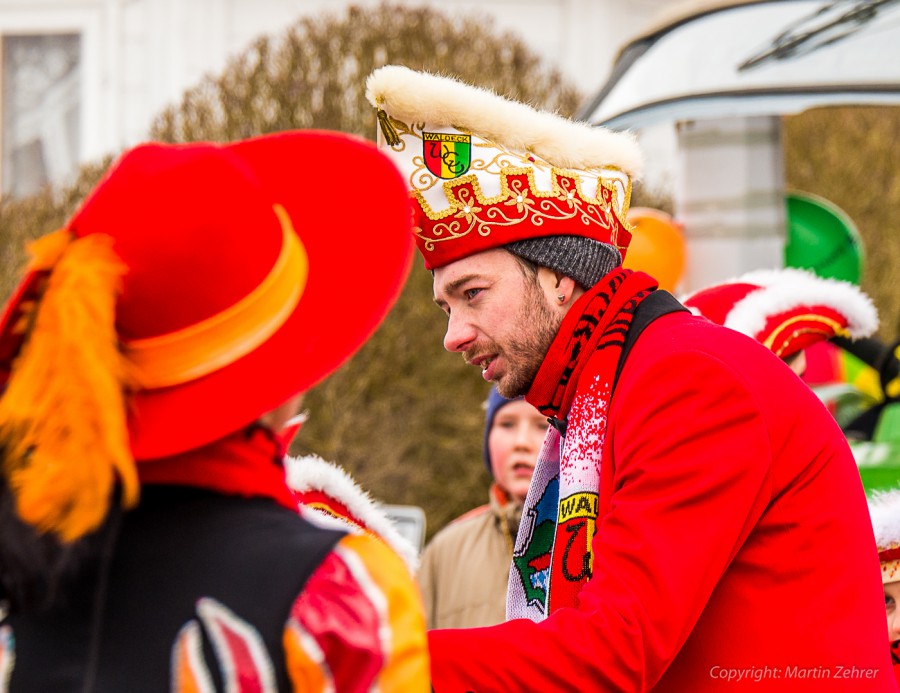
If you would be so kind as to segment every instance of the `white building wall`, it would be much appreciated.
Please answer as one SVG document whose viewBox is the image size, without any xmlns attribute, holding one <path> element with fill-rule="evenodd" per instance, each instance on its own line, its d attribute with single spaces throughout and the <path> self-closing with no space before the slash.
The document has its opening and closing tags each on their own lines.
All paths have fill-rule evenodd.
<svg viewBox="0 0 900 693">
<path fill-rule="evenodd" d="M 81 114 L 78 153 L 79 164 L 135 144 L 146 137 L 153 117 L 207 75 L 219 73 L 231 58 L 241 53 L 260 35 L 281 33 L 301 16 L 325 11 L 341 15 L 351 2 L 328 0 L 0 0 L 0 35 L 64 32 L 80 33 L 82 40 L 80 104 Z M 558 67 L 588 97 L 604 83 L 619 47 L 647 23 L 666 0 L 637 0 L 625 3 L 611 0 L 410 0 L 403 4 L 432 6 L 448 15 L 493 16 L 495 28 L 515 32 L 549 63 Z M 375 6 L 382 0 L 353 0 L 354 5 Z"/>
<path fill-rule="evenodd" d="M 686 121 L 679 123 L 676 186 L 674 198 L 676 216 L 685 227 L 687 247 L 687 262 L 679 290 L 683 292 L 693 291 L 761 267 L 782 267 L 786 217 L 784 172 L 780 119 L 774 115 Z"/>
</svg>

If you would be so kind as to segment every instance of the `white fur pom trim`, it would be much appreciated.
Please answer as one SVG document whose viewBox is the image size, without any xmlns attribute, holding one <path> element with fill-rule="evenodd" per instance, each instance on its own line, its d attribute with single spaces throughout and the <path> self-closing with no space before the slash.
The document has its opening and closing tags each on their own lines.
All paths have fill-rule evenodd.
<svg viewBox="0 0 900 693">
<path fill-rule="evenodd" d="M 365 528 L 382 539 L 396 552 L 400 555 L 414 575 L 418 567 L 418 552 L 415 546 L 398 531 L 388 516 L 380 509 L 375 501 L 341 468 L 314 455 L 299 457 L 285 457 L 286 478 L 289 487 L 296 492 L 318 491 L 342 504 L 357 518 L 364 523 Z M 343 528 L 358 531 L 358 527 L 350 521 L 341 521 Z"/>
<path fill-rule="evenodd" d="M 469 85 L 452 78 L 414 71 L 403 66 L 389 65 L 375 70 L 367 79 L 366 97 L 374 107 L 384 109 L 389 116 L 406 123 L 421 123 L 441 127 L 455 127 L 476 134 L 514 151 L 534 154 L 556 167 L 578 169 L 616 168 L 635 178 L 639 175 L 642 167 L 642 155 L 634 137 L 630 133 L 617 132 L 570 120 L 555 114 L 539 111 L 525 104 L 507 99 L 488 90 Z"/>
<path fill-rule="evenodd" d="M 878 551 L 884 551 L 900 545 L 900 489 L 890 490 L 891 491 L 874 492 L 868 501 L 870 515 L 872 522 L 876 544 Z"/>
<path fill-rule="evenodd" d="M 872 299 L 855 285 L 848 282 L 818 276 L 811 272 L 795 268 L 755 270 L 720 284 L 739 283 L 757 285 L 763 288 L 752 292 L 736 303 L 726 318 L 724 325 L 754 338 L 763 329 L 769 317 L 805 305 L 824 305 L 843 315 L 848 321 L 847 329 L 852 339 L 871 336 L 877 330 L 879 322 L 877 312 Z M 691 300 L 688 295 L 683 301 Z"/>
</svg>

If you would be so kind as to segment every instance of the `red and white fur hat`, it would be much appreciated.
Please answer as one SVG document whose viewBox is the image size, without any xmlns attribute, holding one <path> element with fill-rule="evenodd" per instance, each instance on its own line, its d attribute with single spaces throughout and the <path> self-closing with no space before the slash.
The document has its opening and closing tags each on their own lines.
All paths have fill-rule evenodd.
<svg viewBox="0 0 900 693">
<path fill-rule="evenodd" d="M 753 271 L 735 279 L 701 289 L 682 298 L 682 303 L 696 314 L 752 337 L 785 359 L 815 343 L 839 336 L 855 339 L 872 335 L 878 327 L 877 312 L 871 299 L 854 284 L 833 279 L 822 278 L 808 271 L 792 268 Z"/>
<path fill-rule="evenodd" d="M 438 268 L 482 251 L 520 241 L 553 236 L 576 236 L 614 246 L 623 258 L 632 234 L 626 219 L 634 178 L 640 174 L 642 154 L 634 136 L 563 118 L 449 77 L 415 71 L 397 64 L 378 67 L 367 79 L 367 98 L 377 110 L 379 145 L 405 175 L 413 202 L 413 232 L 427 269 Z"/>
<path fill-rule="evenodd" d="M 868 501 L 881 568 L 883 584 L 900 581 L 900 489 L 875 494 Z"/>
</svg>

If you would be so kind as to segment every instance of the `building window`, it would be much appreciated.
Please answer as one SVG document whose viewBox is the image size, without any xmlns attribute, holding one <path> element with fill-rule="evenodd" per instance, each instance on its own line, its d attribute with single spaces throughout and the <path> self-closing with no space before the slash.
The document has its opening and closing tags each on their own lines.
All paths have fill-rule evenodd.
<svg viewBox="0 0 900 693">
<path fill-rule="evenodd" d="M 76 34 L 54 34 L 50 35 L 9 35 L 2 38 L 2 156 L 0 175 L 3 195 L 25 196 L 37 192 L 45 185 L 58 185 L 66 182 L 72 171 L 76 170 L 79 159 L 81 78 L 80 73 L 80 36 Z"/>
</svg>

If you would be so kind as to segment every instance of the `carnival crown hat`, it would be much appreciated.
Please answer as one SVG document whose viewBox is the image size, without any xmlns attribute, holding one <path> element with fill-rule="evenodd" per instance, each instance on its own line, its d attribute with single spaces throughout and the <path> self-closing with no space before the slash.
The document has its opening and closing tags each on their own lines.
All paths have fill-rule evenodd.
<svg viewBox="0 0 900 693">
<path fill-rule="evenodd" d="M 92 503 L 104 504 L 115 477 L 122 481 L 125 504 L 135 501 L 138 486 L 134 460 L 147 461 L 198 448 L 243 427 L 321 380 L 349 357 L 371 335 L 398 296 L 411 264 L 409 193 L 395 166 L 373 144 L 352 136 L 321 131 L 293 131 L 227 144 L 143 144 L 127 152 L 116 162 L 64 228 L 33 243 L 31 266 L 0 320 L 0 383 L 5 386 L 0 403 L 0 431 L 4 477 L 17 496 L 19 515 L 40 529 L 72 539 L 93 527 L 104 515 L 89 511 Z"/>
<path fill-rule="evenodd" d="M 754 338 L 782 358 L 786 358 L 818 342 L 838 336 L 854 339 L 871 335 L 878 327 L 877 312 L 871 299 L 856 286 L 847 282 L 819 277 L 810 272 L 793 268 L 754 271 L 737 278 L 701 289 L 683 298 L 681 302 L 692 311 L 716 323 L 736 330 Z"/>
<path fill-rule="evenodd" d="M 900 581 L 900 488 L 888 491 L 877 492 L 867 500 L 874 533 L 882 574 L 883 584 Z"/>
<path fill-rule="evenodd" d="M 367 79 L 367 98 L 376 109 L 379 124 L 378 141 L 403 171 L 414 201 L 414 234 L 427 269 L 435 269 L 475 253 L 515 243 L 521 256 L 567 273 L 573 263 L 568 253 L 585 251 L 586 244 L 571 243 L 548 252 L 544 245 L 535 254 L 533 239 L 559 238 L 586 239 L 610 246 L 619 264 L 631 238 L 625 219 L 630 199 L 632 177 L 638 175 L 642 156 L 632 136 L 594 127 L 545 112 L 455 80 L 391 65 L 376 69 Z M 597 273 L 589 270 L 583 284 L 593 283 Z"/>
</svg>

